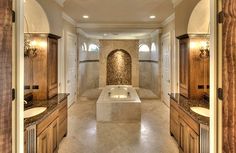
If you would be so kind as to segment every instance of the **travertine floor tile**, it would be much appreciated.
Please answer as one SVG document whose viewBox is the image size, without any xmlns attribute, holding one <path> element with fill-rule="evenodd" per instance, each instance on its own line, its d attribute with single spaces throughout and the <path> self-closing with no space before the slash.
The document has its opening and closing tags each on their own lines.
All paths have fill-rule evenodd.
<svg viewBox="0 0 236 153">
<path fill-rule="evenodd" d="M 59 147 L 59 153 L 178 153 L 178 148 L 176 143 L 174 139 L 170 136 L 169 129 L 169 108 L 161 102 L 157 100 L 142 100 L 142 118 L 140 123 L 96 123 L 96 101 L 89 101 L 77 102 L 69 108 L 68 134 L 66 138 L 64 138 Z"/>
</svg>

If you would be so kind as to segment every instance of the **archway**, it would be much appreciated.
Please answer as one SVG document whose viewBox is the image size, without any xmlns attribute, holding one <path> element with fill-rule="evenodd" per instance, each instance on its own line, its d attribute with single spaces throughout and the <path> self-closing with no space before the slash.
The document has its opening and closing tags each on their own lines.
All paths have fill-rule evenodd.
<svg viewBox="0 0 236 153">
<path fill-rule="evenodd" d="M 40 4 L 35 0 L 26 0 L 24 4 L 24 29 L 25 27 L 24 32 L 27 33 L 50 33 L 50 27 L 48 18 L 44 10 Z"/>
<path fill-rule="evenodd" d="M 210 24 L 210 1 L 208 0 L 201 0 L 195 7 L 193 10 L 189 19 L 187 32 L 189 33 L 187 34 L 209 34 L 210 32 L 209 26 Z"/>
<path fill-rule="evenodd" d="M 130 54 L 126 51 L 122 49 L 116 49 L 109 54 L 107 58 L 107 85 L 131 85 L 132 80 L 131 79 L 132 76 L 131 71 L 131 64 L 132 62 Z"/>
</svg>

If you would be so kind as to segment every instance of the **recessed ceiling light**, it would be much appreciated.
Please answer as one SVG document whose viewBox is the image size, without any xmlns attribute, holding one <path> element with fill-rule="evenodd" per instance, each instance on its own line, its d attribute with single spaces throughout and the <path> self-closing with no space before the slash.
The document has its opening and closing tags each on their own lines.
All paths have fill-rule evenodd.
<svg viewBox="0 0 236 153">
<path fill-rule="evenodd" d="M 150 19 L 155 19 L 157 17 L 154 15 L 149 16 Z"/>
<path fill-rule="evenodd" d="M 83 15 L 83 16 L 84 19 L 88 19 L 90 17 L 87 15 Z"/>
</svg>

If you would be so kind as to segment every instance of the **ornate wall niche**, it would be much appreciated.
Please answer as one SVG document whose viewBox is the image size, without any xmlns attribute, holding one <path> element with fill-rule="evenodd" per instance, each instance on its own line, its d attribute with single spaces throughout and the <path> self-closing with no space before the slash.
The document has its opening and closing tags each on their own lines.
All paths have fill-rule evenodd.
<svg viewBox="0 0 236 153">
<path fill-rule="evenodd" d="M 107 85 L 130 85 L 132 84 L 131 80 L 132 74 L 131 70 L 132 68 L 132 60 L 130 54 L 126 51 L 122 49 L 116 49 L 109 54 L 107 58 Z"/>
</svg>

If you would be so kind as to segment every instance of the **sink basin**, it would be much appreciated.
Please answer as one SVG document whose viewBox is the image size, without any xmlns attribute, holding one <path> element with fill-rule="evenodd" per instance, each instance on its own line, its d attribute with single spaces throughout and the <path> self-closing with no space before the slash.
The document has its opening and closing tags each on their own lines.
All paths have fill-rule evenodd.
<svg viewBox="0 0 236 153">
<path fill-rule="evenodd" d="M 203 116 L 208 117 L 210 117 L 210 110 L 206 108 L 200 107 L 191 107 L 191 110 L 196 113 Z"/>
<path fill-rule="evenodd" d="M 47 108 L 45 107 L 35 107 L 24 111 L 24 118 L 29 118 L 35 116 L 44 112 Z"/>
</svg>

